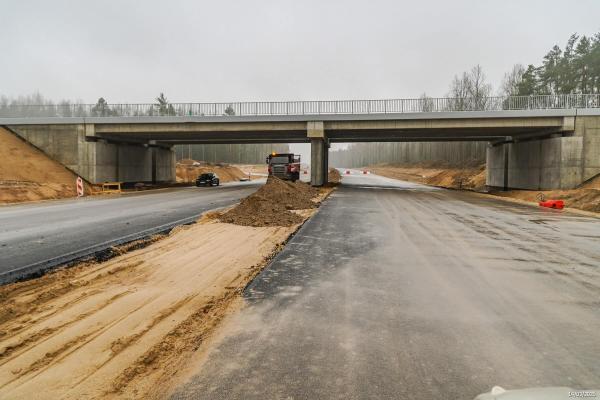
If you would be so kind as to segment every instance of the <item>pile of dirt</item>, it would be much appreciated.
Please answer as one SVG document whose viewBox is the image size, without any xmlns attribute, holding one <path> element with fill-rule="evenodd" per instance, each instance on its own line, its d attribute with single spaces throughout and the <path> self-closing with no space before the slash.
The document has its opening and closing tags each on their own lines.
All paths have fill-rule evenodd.
<svg viewBox="0 0 600 400">
<path fill-rule="evenodd" d="M 338 170 L 334 168 L 330 168 L 328 171 L 328 179 L 329 183 L 339 183 L 341 180 L 341 176 Z"/>
<path fill-rule="evenodd" d="M 186 159 L 179 161 L 176 165 L 176 180 L 180 183 L 193 183 L 200 174 L 211 172 L 215 173 L 219 176 L 220 182 L 240 181 L 240 179 L 247 179 L 249 175 L 236 167 L 227 164 L 217 163 L 216 164 Z"/>
<path fill-rule="evenodd" d="M 57 162 L 51 159 L 42 152 L 24 141 L 10 131 L 0 127 L 0 204 L 63 198 L 76 196 L 76 175 Z"/>
<path fill-rule="evenodd" d="M 429 164 L 431 163 L 414 165 L 380 164 L 369 167 L 371 171 L 379 175 L 397 179 L 437 186 L 456 189 L 465 189 L 477 191 L 484 191 L 486 182 L 486 173 L 485 164 L 474 165 L 470 164 L 463 167 Z"/>
<path fill-rule="evenodd" d="M 319 194 L 318 190 L 305 183 L 298 181 L 293 183 L 271 176 L 267 179 L 267 183 L 256 192 L 242 200 L 240 204 L 219 216 L 219 221 L 238 225 L 259 227 L 266 226 L 290 226 L 301 222 L 304 217 L 291 211 L 316 208 L 317 204 L 313 199 Z"/>
</svg>

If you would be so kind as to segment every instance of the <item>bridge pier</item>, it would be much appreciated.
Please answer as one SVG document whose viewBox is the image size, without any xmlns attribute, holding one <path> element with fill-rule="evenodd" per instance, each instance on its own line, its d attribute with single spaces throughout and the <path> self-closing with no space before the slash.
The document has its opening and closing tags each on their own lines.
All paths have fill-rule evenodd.
<svg viewBox="0 0 600 400">
<path fill-rule="evenodd" d="M 311 185 L 316 186 L 321 186 L 328 182 L 328 158 L 329 144 L 325 134 L 323 122 L 317 121 L 309 121 L 307 124 L 307 135 L 310 140 L 311 146 Z"/>
</svg>

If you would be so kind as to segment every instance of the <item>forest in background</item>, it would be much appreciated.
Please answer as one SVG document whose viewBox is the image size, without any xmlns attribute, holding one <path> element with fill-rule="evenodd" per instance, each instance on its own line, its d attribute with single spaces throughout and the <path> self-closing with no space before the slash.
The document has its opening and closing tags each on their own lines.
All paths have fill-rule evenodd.
<svg viewBox="0 0 600 400">
<path fill-rule="evenodd" d="M 272 152 L 285 153 L 289 152 L 289 146 L 286 144 L 195 144 L 191 145 L 176 145 L 175 148 L 177 160 L 187 159 L 200 160 L 212 163 L 221 162 L 243 164 L 264 164 L 267 156 Z"/>
<path fill-rule="evenodd" d="M 290 147 L 286 144 L 221 144 L 197 145 L 174 145 L 177 160 L 188 158 L 210 162 L 217 162 L 259 164 L 264 163 L 267 155 L 274 151 L 279 152 L 288 152 Z M 11 98 L 4 96 L 0 96 L 0 116 L 3 110 L 19 109 L 19 106 L 35 106 L 44 105 L 43 110 L 35 107 L 28 109 L 24 108 L 18 112 L 28 111 L 24 113 L 32 117 L 41 117 L 53 115 L 54 110 L 63 114 L 65 110 L 72 110 L 76 113 L 77 104 L 81 104 L 82 100 L 74 103 L 66 100 L 55 102 L 46 98 L 39 93 Z M 160 93 L 155 102 L 149 109 L 148 116 L 155 115 L 160 116 L 175 115 L 174 108 L 164 94 Z M 110 105 L 102 96 L 91 109 L 91 116 L 117 116 L 118 112 L 116 108 Z M 233 115 L 234 111 L 230 106 L 223 111 L 227 115 Z M 86 111 L 82 109 L 82 114 Z"/>
<path fill-rule="evenodd" d="M 541 64 L 524 66 L 518 63 L 505 75 L 495 95 L 502 96 L 525 96 L 563 94 L 600 94 L 600 32 L 590 37 L 574 34 L 569 38 L 564 49 L 556 45 L 545 55 Z M 452 166 L 485 163 L 486 142 L 421 142 L 411 143 L 352 143 L 345 149 L 331 152 L 329 160 L 332 165 L 338 167 L 358 167 L 382 163 L 393 163 L 406 165 L 435 162 Z M 455 76 L 445 97 L 452 100 L 454 110 L 475 109 L 485 109 L 485 102 L 487 98 L 494 95 L 494 88 L 487 80 L 482 67 L 478 65 L 469 70 Z M 431 97 L 424 93 L 421 97 L 425 105 Z"/>
</svg>

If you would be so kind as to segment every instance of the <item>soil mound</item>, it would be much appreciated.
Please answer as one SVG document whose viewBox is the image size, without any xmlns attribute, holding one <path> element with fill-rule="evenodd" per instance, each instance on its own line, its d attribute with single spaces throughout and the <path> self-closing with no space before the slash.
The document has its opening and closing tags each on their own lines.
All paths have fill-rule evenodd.
<svg viewBox="0 0 600 400">
<path fill-rule="evenodd" d="M 76 196 L 76 175 L 57 162 L 51 159 L 42 152 L 24 141 L 11 132 L 0 127 L 0 204 L 63 198 Z"/>
<path fill-rule="evenodd" d="M 225 164 L 213 164 L 186 159 L 178 161 L 176 168 L 176 176 L 177 182 L 193 183 L 200 174 L 211 172 L 216 173 L 219 177 L 221 182 L 239 181 L 241 179 L 248 178 L 248 175 L 236 167 Z"/>
<path fill-rule="evenodd" d="M 336 168 L 330 168 L 328 172 L 328 179 L 330 183 L 339 183 L 341 180 L 341 176 L 339 172 Z"/>
<path fill-rule="evenodd" d="M 290 211 L 315 208 L 317 204 L 311 200 L 318 195 L 318 190 L 305 183 L 298 181 L 293 183 L 271 176 L 267 179 L 267 183 L 256 192 L 242 200 L 239 205 L 226 212 L 218 218 L 222 222 L 239 225 L 259 227 L 264 226 L 290 226 L 302 222 L 304 217 Z"/>
<path fill-rule="evenodd" d="M 410 165 L 382 164 L 371 166 L 370 170 L 377 174 L 391 178 L 455 189 L 467 189 L 477 191 L 481 191 L 485 190 L 486 176 L 485 164 L 477 165 L 473 163 L 468 163 L 463 167 L 451 167 L 443 163 L 436 164 L 430 163 L 423 163 Z"/>
</svg>

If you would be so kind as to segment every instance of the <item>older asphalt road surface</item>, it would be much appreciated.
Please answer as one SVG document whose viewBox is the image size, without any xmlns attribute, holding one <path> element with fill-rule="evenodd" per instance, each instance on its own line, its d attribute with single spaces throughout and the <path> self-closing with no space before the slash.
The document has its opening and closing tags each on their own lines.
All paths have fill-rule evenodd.
<svg viewBox="0 0 600 400">
<path fill-rule="evenodd" d="M 256 190 L 263 181 L 226 184 L 219 187 L 207 188 L 188 187 L 128 194 L 109 198 L 96 197 L 0 207 L 0 284 L 26 273 L 31 273 L 50 265 L 63 262 L 89 250 L 98 250 L 109 247 L 121 240 L 136 239 L 145 232 L 150 232 L 164 226 L 169 226 L 178 221 L 184 222 L 208 210 L 231 205 Z"/>
<path fill-rule="evenodd" d="M 197 374 L 174 392 L 173 399 L 470 399 L 498 384 L 509 389 L 537 386 L 565 385 L 575 388 L 600 388 L 600 219 L 505 202 L 472 194 L 438 189 L 372 176 L 347 176 L 340 187 L 245 292 L 249 305 L 230 318 L 204 362 L 198 361 Z"/>
</svg>

